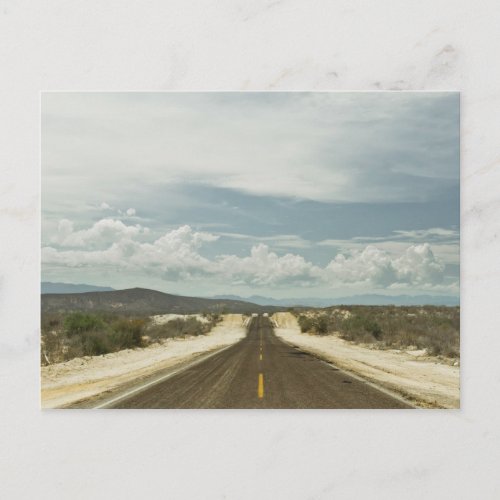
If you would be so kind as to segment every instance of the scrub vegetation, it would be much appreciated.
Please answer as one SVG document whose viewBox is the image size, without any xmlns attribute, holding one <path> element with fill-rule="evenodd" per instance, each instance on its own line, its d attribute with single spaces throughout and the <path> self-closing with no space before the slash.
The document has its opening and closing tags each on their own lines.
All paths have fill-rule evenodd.
<svg viewBox="0 0 500 500">
<path fill-rule="evenodd" d="M 147 330 L 147 336 L 152 341 L 156 341 L 162 339 L 203 335 L 207 333 L 222 319 L 222 315 L 214 313 L 205 313 L 204 316 L 208 321 L 203 322 L 194 317 L 178 318 L 173 319 L 164 324 L 150 325 Z"/>
<path fill-rule="evenodd" d="M 429 355 L 460 358 L 460 307 L 425 306 L 421 307 L 383 306 L 343 306 L 318 310 L 303 311 L 296 314 L 301 331 L 318 335 L 330 335 L 335 334 L 346 340 L 357 343 L 372 344 L 380 348 L 413 349 L 425 349 Z"/>
<path fill-rule="evenodd" d="M 162 325 L 154 324 L 148 316 L 133 317 L 107 313 L 98 313 L 72 312 L 67 314 L 55 313 L 42 314 L 41 329 L 41 364 L 45 365 L 67 361 L 77 357 L 101 355 L 122 350 L 141 347 L 170 338 L 203 335 L 209 332 L 216 323 L 220 321 L 221 316 L 217 314 L 206 314 L 207 321 L 201 321 L 192 317 L 174 319 Z"/>
</svg>

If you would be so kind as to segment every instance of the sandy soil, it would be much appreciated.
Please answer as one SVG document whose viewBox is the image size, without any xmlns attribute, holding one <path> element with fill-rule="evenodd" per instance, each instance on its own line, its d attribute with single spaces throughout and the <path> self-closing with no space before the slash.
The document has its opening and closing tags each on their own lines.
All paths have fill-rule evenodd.
<svg viewBox="0 0 500 500">
<path fill-rule="evenodd" d="M 436 359 L 424 356 L 425 351 L 404 351 L 372 349 L 347 342 L 334 335 L 320 336 L 301 333 L 296 318 L 290 313 L 275 313 L 272 318 L 276 326 L 275 332 L 279 337 L 304 351 L 309 352 L 330 362 L 341 368 L 356 374 L 371 382 L 391 390 L 405 397 L 414 404 L 421 407 L 460 408 L 459 379 L 459 367 L 441 363 Z"/>
<path fill-rule="evenodd" d="M 239 314 L 229 314 L 224 316 L 223 320 L 207 335 L 182 339 L 168 339 L 162 342 L 142 349 L 130 349 L 104 355 L 72 359 L 67 362 L 41 367 L 41 395 L 43 408 L 56 408 L 115 388 L 139 377 L 150 375 L 158 371 L 183 363 L 198 354 L 211 351 L 235 343 L 246 335 L 245 323 L 247 319 Z"/>
</svg>

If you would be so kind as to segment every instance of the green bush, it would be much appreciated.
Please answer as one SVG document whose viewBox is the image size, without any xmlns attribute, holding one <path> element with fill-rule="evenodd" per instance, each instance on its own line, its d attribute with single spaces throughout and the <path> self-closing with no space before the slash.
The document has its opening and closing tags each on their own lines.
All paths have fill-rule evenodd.
<svg viewBox="0 0 500 500">
<path fill-rule="evenodd" d="M 376 321 L 369 319 L 365 319 L 364 323 L 364 327 L 365 331 L 371 334 L 376 340 L 380 340 L 382 336 L 382 330 L 380 326 Z"/>
<path fill-rule="evenodd" d="M 380 340 L 382 336 L 382 329 L 378 322 L 371 318 L 355 314 L 352 314 L 351 316 L 343 321 L 340 331 L 342 337 L 351 340 L 361 342 L 369 342 L 375 340 Z"/>
<path fill-rule="evenodd" d="M 113 351 L 112 344 L 108 335 L 102 333 L 92 332 L 84 332 L 82 335 L 82 341 L 83 355 L 88 356 L 102 355 Z"/>
<path fill-rule="evenodd" d="M 314 324 L 314 329 L 318 334 L 323 335 L 327 334 L 329 330 L 329 319 L 327 315 L 325 314 L 321 314 L 323 315 L 317 317 L 314 321 L 313 326 Z"/>
<path fill-rule="evenodd" d="M 303 315 L 299 315 L 297 319 L 299 325 L 302 333 L 310 332 L 314 332 L 320 335 L 324 335 L 330 332 L 330 319 L 327 314 L 323 314 L 316 317 L 311 317 Z"/>
<path fill-rule="evenodd" d="M 101 314 L 97 315 L 87 313 L 76 312 L 65 315 L 51 315 L 42 316 L 41 327 L 41 364 L 50 364 L 65 361 L 75 357 L 100 355 L 124 349 L 143 346 L 143 336 L 147 321 L 143 318 L 132 318 L 120 316 L 113 314 Z"/>
<path fill-rule="evenodd" d="M 313 320 L 310 318 L 304 315 L 300 315 L 298 318 L 298 322 L 302 333 L 310 332 L 313 328 Z"/>
<path fill-rule="evenodd" d="M 76 312 L 68 315 L 64 320 L 64 327 L 69 337 L 70 336 L 93 330 L 97 330 L 104 327 L 104 323 L 102 319 L 98 316 L 86 313 Z"/>
<path fill-rule="evenodd" d="M 112 344 L 116 346 L 120 349 L 139 347 L 143 345 L 142 338 L 145 325 L 145 320 L 139 319 L 120 319 L 112 323 L 112 335 L 111 333 Z"/>
</svg>

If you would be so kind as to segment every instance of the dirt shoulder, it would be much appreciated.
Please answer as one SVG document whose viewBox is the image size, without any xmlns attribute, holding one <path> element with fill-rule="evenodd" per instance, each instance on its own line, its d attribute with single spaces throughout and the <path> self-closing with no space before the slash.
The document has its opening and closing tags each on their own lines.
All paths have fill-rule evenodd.
<svg viewBox="0 0 500 500">
<path fill-rule="evenodd" d="M 290 313 L 276 313 L 272 317 L 276 324 L 275 333 L 285 341 L 303 350 L 328 361 L 345 370 L 354 373 L 371 382 L 401 395 L 417 406 L 427 408 L 460 408 L 459 367 L 441 363 L 436 359 L 422 358 L 405 351 L 385 350 L 372 349 L 347 342 L 334 335 L 322 336 L 301 333 L 296 318 Z"/>
<path fill-rule="evenodd" d="M 202 353 L 209 352 L 235 343 L 246 335 L 245 318 L 239 314 L 226 314 L 221 322 L 206 335 L 181 339 L 168 339 L 159 344 L 140 349 L 130 349 L 99 356 L 89 356 L 47 366 L 41 367 L 41 400 L 42 408 L 57 408 L 115 389 L 136 379 L 151 375 L 156 372 L 182 364 Z"/>
</svg>

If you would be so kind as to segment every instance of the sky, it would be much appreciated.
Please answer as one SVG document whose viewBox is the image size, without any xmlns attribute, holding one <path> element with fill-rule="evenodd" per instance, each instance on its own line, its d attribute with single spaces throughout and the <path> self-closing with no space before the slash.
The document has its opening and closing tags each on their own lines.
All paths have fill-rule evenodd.
<svg viewBox="0 0 500 500">
<path fill-rule="evenodd" d="M 328 298 L 370 293 L 393 295 L 406 294 L 459 295 L 459 93 L 390 92 L 354 93 L 234 92 L 226 93 L 42 93 L 42 280 L 129 288 L 139 286 L 182 295 L 207 296 L 226 294 L 249 296 L 254 294 L 277 298 L 313 297 Z"/>
</svg>

